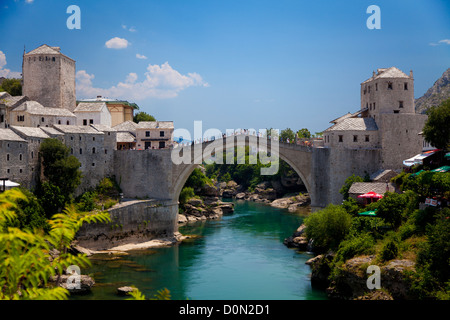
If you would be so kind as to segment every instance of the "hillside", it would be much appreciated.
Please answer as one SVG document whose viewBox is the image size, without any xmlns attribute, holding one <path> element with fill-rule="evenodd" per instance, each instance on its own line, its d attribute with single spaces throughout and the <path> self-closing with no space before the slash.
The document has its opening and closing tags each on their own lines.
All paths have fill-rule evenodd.
<svg viewBox="0 0 450 320">
<path fill-rule="evenodd" d="M 421 97 L 415 100 L 415 107 L 416 113 L 425 113 L 430 107 L 439 105 L 445 100 L 450 98 L 450 67 L 443 74 L 425 94 Z"/>
</svg>

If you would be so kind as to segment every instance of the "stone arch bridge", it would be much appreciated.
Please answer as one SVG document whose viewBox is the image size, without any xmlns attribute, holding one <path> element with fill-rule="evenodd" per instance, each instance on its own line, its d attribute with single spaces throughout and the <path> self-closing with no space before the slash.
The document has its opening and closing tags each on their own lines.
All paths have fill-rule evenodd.
<svg viewBox="0 0 450 320">
<path fill-rule="evenodd" d="M 115 151 L 114 159 L 114 172 L 125 197 L 162 200 L 167 205 L 172 205 L 178 209 L 178 197 L 186 181 L 194 169 L 212 154 L 222 152 L 230 147 L 256 145 L 260 148 L 266 146 L 272 159 L 279 157 L 290 165 L 297 173 L 304 183 L 311 198 L 311 205 L 313 209 L 322 208 L 330 203 L 337 204 L 341 203 L 342 197 L 338 192 L 347 177 L 352 174 L 361 175 L 374 172 L 379 169 L 380 161 L 379 149 L 335 149 L 319 147 L 310 147 L 292 144 L 279 143 L 274 141 L 249 135 L 237 135 L 199 144 L 171 149 L 125 150 Z M 186 162 L 177 164 L 173 159 L 172 152 L 176 154 L 175 159 L 185 158 Z"/>
</svg>

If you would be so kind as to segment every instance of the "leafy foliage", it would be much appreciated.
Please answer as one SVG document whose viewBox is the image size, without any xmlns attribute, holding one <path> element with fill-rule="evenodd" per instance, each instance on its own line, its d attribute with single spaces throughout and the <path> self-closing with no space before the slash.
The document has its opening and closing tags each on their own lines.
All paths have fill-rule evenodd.
<svg viewBox="0 0 450 320">
<path fill-rule="evenodd" d="M 47 235 L 41 230 L 36 229 L 32 231 L 9 227 L 5 228 L 5 223 L 10 223 L 17 219 L 16 211 L 18 207 L 17 203 L 28 199 L 19 189 L 7 191 L 0 195 L 0 245 L 0 299 L 12 300 L 23 299 L 34 299 L 43 300 L 66 299 L 69 291 L 61 287 L 50 287 L 48 281 L 51 277 L 61 275 L 69 265 L 76 265 L 83 267 L 89 265 L 89 261 L 84 254 L 72 255 L 67 250 L 74 238 L 76 233 L 84 222 L 105 222 L 111 220 L 107 212 L 85 214 L 76 212 L 73 207 L 67 208 L 64 213 L 55 215 L 49 222 L 50 230 Z M 55 249 L 61 253 L 56 257 L 51 257 L 50 252 Z"/>
<path fill-rule="evenodd" d="M 142 121 L 156 121 L 156 119 L 151 115 L 145 112 L 141 111 L 141 112 L 136 113 L 133 118 L 133 122 L 138 123 Z"/>
<path fill-rule="evenodd" d="M 440 149 L 444 149 L 449 148 L 450 144 L 450 126 L 448 125 L 450 122 L 450 99 L 448 99 L 439 106 L 437 107 L 431 107 L 427 112 L 428 118 L 423 129 L 424 138 L 434 146 Z"/>
<path fill-rule="evenodd" d="M 22 86 L 21 79 L 11 78 L 9 79 L 4 79 L 0 87 L 0 92 L 4 91 L 8 92 L 11 96 L 21 96 L 22 94 Z"/>
<path fill-rule="evenodd" d="M 163 289 L 158 291 L 157 292 L 152 299 L 151 297 L 149 300 L 171 300 L 171 296 L 170 291 L 166 288 Z M 146 299 L 145 295 L 136 288 L 135 289 L 128 293 L 131 297 L 126 300 L 146 300 Z"/>
<path fill-rule="evenodd" d="M 344 184 L 340 190 L 338 191 L 343 195 L 343 199 L 346 200 L 349 198 L 349 191 L 351 187 L 351 185 L 355 182 L 363 182 L 364 180 L 362 177 L 358 176 L 357 176 L 353 174 L 353 175 L 349 177 L 345 180 Z"/>
</svg>

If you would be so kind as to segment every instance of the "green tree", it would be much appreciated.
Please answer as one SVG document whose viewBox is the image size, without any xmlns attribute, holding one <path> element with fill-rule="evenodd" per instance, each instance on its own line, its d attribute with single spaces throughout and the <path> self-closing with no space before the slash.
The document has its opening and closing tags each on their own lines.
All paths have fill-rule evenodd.
<svg viewBox="0 0 450 320">
<path fill-rule="evenodd" d="M 339 191 L 343 196 L 344 200 L 347 200 L 349 197 L 349 191 L 351 187 L 351 185 L 355 182 L 363 182 L 364 180 L 362 177 L 358 176 L 357 176 L 353 174 L 353 175 L 349 177 L 345 180 L 344 184 L 340 190 Z"/>
<path fill-rule="evenodd" d="M 69 148 L 57 139 L 46 139 L 41 143 L 40 150 L 40 154 L 42 157 L 42 162 L 44 170 L 44 177 L 52 184 L 60 188 L 61 194 L 65 195 L 67 200 L 81 182 L 81 172 L 80 168 L 81 164 L 75 156 L 69 154 Z"/>
<path fill-rule="evenodd" d="M 297 134 L 300 139 L 305 138 L 305 139 L 309 139 L 311 138 L 311 134 L 310 132 L 307 128 L 303 128 L 299 130 L 298 129 Z"/>
<path fill-rule="evenodd" d="M 403 214 L 408 204 L 409 199 L 408 194 L 401 194 L 386 192 L 381 200 L 378 201 L 377 217 L 378 216 L 386 221 L 386 222 L 391 224 L 394 228 L 398 228 L 402 222 Z"/>
<path fill-rule="evenodd" d="M 282 130 L 280 134 L 280 138 L 281 138 L 283 142 L 286 142 L 288 138 L 290 142 L 296 141 L 295 140 L 295 134 L 293 130 L 289 128 Z"/>
<path fill-rule="evenodd" d="M 156 121 L 156 119 L 151 115 L 145 112 L 141 111 L 134 115 L 133 120 L 136 123 L 138 123 L 142 121 Z"/>
<path fill-rule="evenodd" d="M 314 247 L 319 250 L 337 249 L 341 241 L 345 239 L 351 228 L 351 215 L 345 211 L 345 209 L 341 206 L 329 204 L 326 208 L 313 213 L 304 220 L 306 227 L 306 234 L 309 239 L 313 239 Z"/>
<path fill-rule="evenodd" d="M 434 146 L 440 149 L 445 149 L 449 148 L 450 142 L 450 99 L 448 99 L 439 106 L 430 108 L 427 112 L 428 118 L 423 129 L 424 138 Z"/>
<path fill-rule="evenodd" d="M 9 93 L 10 95 L 15 96 L 21 96 L 22 94 L 22 86 L 21 79 L 12 78 L 10 79 L 5 79 L 2 83 L 0 87 L 0 92 L 5 91 Z"/>
</svg>

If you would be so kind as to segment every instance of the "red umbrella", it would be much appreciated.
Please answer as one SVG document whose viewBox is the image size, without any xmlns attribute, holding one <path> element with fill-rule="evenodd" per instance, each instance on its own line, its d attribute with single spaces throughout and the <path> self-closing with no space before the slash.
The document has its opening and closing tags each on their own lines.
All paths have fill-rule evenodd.
<svg viewBox="0 0 450 320">
<path fill-rule="evenodd" d="M 379 194 L 375 192 L 371 191 L 371 192 L 366 193 L 358 196 L 358 198 L 372 198 L 372 199 L 374 198 L 379 199 L 383 198 L 383 195 Z"/>
</svg>

